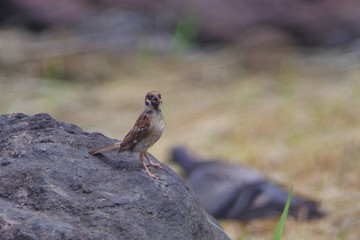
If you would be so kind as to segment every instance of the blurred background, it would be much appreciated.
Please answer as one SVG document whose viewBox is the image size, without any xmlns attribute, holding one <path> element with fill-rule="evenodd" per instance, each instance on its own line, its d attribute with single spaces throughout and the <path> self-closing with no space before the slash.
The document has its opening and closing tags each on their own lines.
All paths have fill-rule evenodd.
<svg viewBox="0 0 360 240">
<path fill-rule="evenodd" d="M 329 216 L 312 222 L 299 222 L 289 219 L 285 228 L 284 239 L 360 239 L 360 5 L 357 0 L 227 0 L 176 0 L 170 1 L 148 0 L 3 0 L 0 7 L 0 114 L 22 112 L 30 115 L 45 111 L 60 120 L 76 124 L 89 132 L 96 131 L 117 139 L 122 139 L 143 109 L 144 95 L 151 90 L 161 91 L 163 98 L 163 112 L 167 123 L 165 136 L 149 151 L 160 160 L 180 170 L 169 162 L 169 149 L 176 145 L 184 145 L 204 157 L 218 157 L 233 163 L 242 163 L 257 169 L 273 180 L 289 187 L 293 184 L 295 191 L 320 201 Z M 234 221 L 220 221 L 231 239 L 271 239 L 278 219 L 254 221 L 244 224 Z"/>
</svg>

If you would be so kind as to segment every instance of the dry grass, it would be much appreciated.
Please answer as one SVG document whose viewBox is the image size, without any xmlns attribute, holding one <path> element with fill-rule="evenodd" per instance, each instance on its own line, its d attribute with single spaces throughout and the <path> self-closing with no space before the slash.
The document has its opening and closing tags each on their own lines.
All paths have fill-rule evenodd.
<svg viewBox="0 0 360 240">
<path fill-rule="evenodd" d="M 250 74 L 241 69 L 235 57 L 228 50 L 216 53 L 185 56 L 180 58 L 142 55 L 125 57 L 112 62 L 103 56 L 94 59 L 92 55 L 86 54 L 86 61 L 80 56 L 78 74 L 83 77 L 83 81 L 67 81 L 49 80 L 44 73 L 50 63 L 61 73 L 67 69 L 67 59 L 60 58 L 27 64 L 21 71 L 0 69 L 1 78 L 0 113 L 23 112 L 30 114 L 47 112 L 59 119 L 80 125 L 84 130 L 102 132 L 110 137 L 121 139 L 131 127 L 142 108 L 144 94 L 149 90 L 156 89 L 162 92 L 164 101 L 163 111 L 167 121 L 166 135 L 150 150 L 159 159 L 167 163 L 168 149 L 176 144 L 184 144 L 200 154 L 209 157 L 217 156 L 232 162 L 241 162 L 255 167 L 271 178 L 288 186 L 294 184 L 294 190 L 319 200 L 330 215 L 324 219 L 310 223 L 288 220 L 284 230 L 284 239 L 360 239 L 360 80 L 360 68 L 345 69 L 349 64 L 337 64 L 348 57 L 334 55 L 340 59 L 333 64 L 325 58 L 302 57 L 286 64 L 278 74 Z M 222 222 L 226 230 L 233 239 L 271 239 L 277 220 L 253 221 L 246 225 L 231 221 Z M 100 74 L 104 80 L 93 79 L 86 82 L 87 74 L 99 66 L 106 66 L 112 74 Z"/>
</svg>

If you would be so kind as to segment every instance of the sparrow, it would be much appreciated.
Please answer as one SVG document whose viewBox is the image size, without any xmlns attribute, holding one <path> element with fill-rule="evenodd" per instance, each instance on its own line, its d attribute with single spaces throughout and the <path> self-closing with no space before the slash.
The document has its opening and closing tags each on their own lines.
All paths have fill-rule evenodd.
<svg viewBox="0 0 360 240">
<path fill-rule="evenodd" d="M 93 155 L 106 151 L 117 149 L 121 152 L 128 151 L 138 153 L 140 154 L 140 160 L 144 168 L 143 172 L 145 172 L 151 177 L 155 179 L 160 179 L 157 175 L 153 174 L 149 171 L 148 166 L 162 168 L 162 166 L 151 161 L 147 155 L 147 151 L 153 144 L 159 140 L 163 133 L 165 125 L 163 116 L 160 107 L 162 103 L 161 94 L 157 91 L 151 91 L 146 94 L 145 101 L 145 109 L 139 116 L 131 130 L 127 134 L 122 141 L 114 144 L 90 150 L 89 153 Z M 145 157 L 148 162 L 150 164 L 145 164 Z"/>
<path fill-rule="evenodd" d="M 240 164 L 232 164 L 225 161 L 214 159 L 207 159 L 207 160 L 190 153 L 185 147 L 174 147 L 171 152 L 171 159 L 182 167 L 195 194 L 206 211 L 214 217 L 218 219 L 234 219 L 245 222 L 255 219 L 274 217 L 280 216 L 285 205 L 288 196 L 288 192 L 285 188 L 278 184 L 270 181 L 256 170 Z M 307 220 L 322 218 L 325 214 L 320 208 L 318 203 L 313 200 L 294 193 L 292 197 L 289 211 L 289 215 L 296 219 Z"/>
</svg>

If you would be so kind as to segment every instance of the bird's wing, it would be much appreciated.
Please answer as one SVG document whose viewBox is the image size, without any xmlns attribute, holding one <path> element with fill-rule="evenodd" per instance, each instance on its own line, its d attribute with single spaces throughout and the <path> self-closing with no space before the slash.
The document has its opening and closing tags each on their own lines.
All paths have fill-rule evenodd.
<svg viewBox="0 0 360 240">
<path fill-rule="evenodd" d="M 131 150 L 133 149 L 135 145 L 148 136 L 150 132 L 149 130 L 150 122 L 149 118 L 143 112 L 138 118 L 133 127 L 124 138 L 121 144 L 120 151 Z"/>
</svg>

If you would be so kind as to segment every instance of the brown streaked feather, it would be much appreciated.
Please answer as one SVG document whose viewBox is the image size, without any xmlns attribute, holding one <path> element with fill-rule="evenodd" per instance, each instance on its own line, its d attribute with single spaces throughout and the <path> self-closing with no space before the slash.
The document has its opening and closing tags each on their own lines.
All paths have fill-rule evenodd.
<svg viewBox="0 0 360 240">
<path fill-rule="evenodd" d="M 145 114 L 141 114 L 138 118 L 134 126 L 133 127 L 124 138 L 120 146 L 119 152 L 129 150 L 133 150 L 133 149 L 137 143 L 138 143 L 143 139 L 147 137 L 150 133 L 148 130 L 150 125 L 150 121 L 146 115 Z"/>
<path fill-rule="evenodd" d="M 89 153 L 90 154 L 94 155 L 102 152 L 120 148 L 121 142 L 118 142 L 116 143 L 102 147 L 93 149 L 90 150 Z"/>
</svg>

